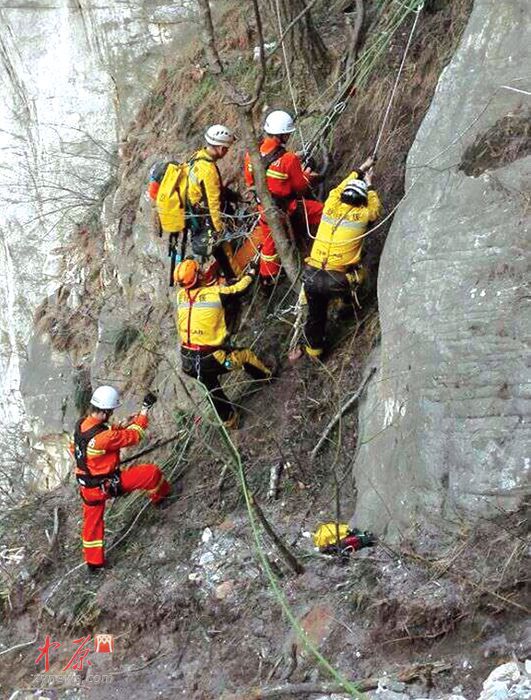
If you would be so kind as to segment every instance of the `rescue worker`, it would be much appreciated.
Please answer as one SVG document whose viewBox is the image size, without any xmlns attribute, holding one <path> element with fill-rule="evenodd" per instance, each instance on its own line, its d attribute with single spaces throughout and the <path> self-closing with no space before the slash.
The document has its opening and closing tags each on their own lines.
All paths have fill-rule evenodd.
<svg viewBox="0 0 531 700">
<path fill-rule="evenodd" d="M 248 348 L 234 348 L 230 345 L 225 316 L 225 307 L 228 301 L 243 294 L 251 284 L 256 274 L 254 269 L 248 272 L 237 282 L 231 285 L 206 285 L 198 261 L 187 259 L 177 267 L 175 281 L 181 288 L 177 294 L 177 313 L 176 322 L 181 344 L 182 369 L 186 374 L 200 381 L 209 392 L 214 406 L 220 418 L 228 428 L 236 427 L 239 415 L 236 409 L 224 393 L 219 380 L 220 376 L 232 370 L 243 369 L 255 380 L 269 380 L 273 374 L 258 357 Z"/>
<path fill-rule="evenodd" d="M 365 272 L 360 264 L 365 233 L 371 223 L 376 221 L 382 211 L 380 199 L 372 184 L 374 158 L 369 158 L 331 191 L 325 203 L 320 224 L 303 272 L 303 284 L 308 306 L 308 314 L 305 326 L 306 352 L 310 357 L 319 357 L 323 353 L 329 301 L 339 297 L 343 303 L 343 311 L 354 313 L 353 296 L 357 284 L 362 283 Z M 301 355 L 301 350 L 293 359 Z"/>
<path fill-rule="evenodd" d="M 205 134 L 206 145 L 192 156 L 189 162 L 189 168 L 186 197 L 187 203 L 187 225 L 191 232 L 193 252 L 206 259 L 211 253 L 217 261 L 222 272 L 227 280 L 233 279 L 235 274 L 231 264 L 232 257 L 230 244 L 215 245 L 222 235 L 224 230 L 222 214 L 225 208 L 224 189 L 217 162 L 226 155 L 235 138 L 231 130 L 223 125 L 217 124 L 208 128 Z"/>
<path fill-rule="evenodd" d="M 297 241 L 303 241 L 303 248 L 308 239 L 308 228 L 314 232 L 319 223 L 324 203 L 302 197 L 312 183 L 319 176 L 308 168 L 304 169 L 299 157 L 295 152 L 286 150 L 287 140 L 295 130 L 293 118 L 286 111 L 276 110 L 268 115 L 263 126 L 266 136 L 260 144 L 260 152 L 265 169 L 267 186 L 277 206 L 288 216 Z M 264 285 L 273 284 L 280 271 L 281 264 L 270 229 L 265 217 L 263 208 L 259 202 L 258 207 L 260 214 L 260 226 L 262 230 L 262 244 L 260 256 L 260 280 Z M 254 188 L 254 180 L 250 158 L 247 152 L 244 164 L 244 175 L 247 187 Z"/>
<path fill-rule="evenodd" d="M 76 478 L 79 485 L 83 508 L 82 542 L 84 559 L 90 571 L 96 571 L 105 566 L 104 539 L 104 513 L 107 500 L 140 489 L 145 490 L 154 506 L 160 504 L 170 494 L 171 488 L 159 467 L 152 463 L 136 465 L 120 471 L 120 449 L 138 444 L 144 436 L 148 423 L 148 411 L 156 401 L 156 396 L 150 392 L 146 395 L 140 412 L 122 425 L 112 425 L 108 423 L 115 409 L 120 406 L 120 398 L 117 390 L 110 386 L 100 386 L 92 394 L 89 413 L 76 424 L 71 450 L 76 460 Z"/>
</svg>

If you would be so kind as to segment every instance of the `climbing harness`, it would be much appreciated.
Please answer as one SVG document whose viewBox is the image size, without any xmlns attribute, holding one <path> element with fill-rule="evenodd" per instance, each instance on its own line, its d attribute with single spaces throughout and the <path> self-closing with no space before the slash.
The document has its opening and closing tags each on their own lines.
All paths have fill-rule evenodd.
<svg viewBox="0 0 531 700">
<path fill-rule="evenodd" d="M 100 475 L 95 475 L 90 472 L 87 463 L 87 452 L 89 449 L 89 443 L 93 440 L 95 436 L 109 429 L 107 423 L 100 423 L 85 431 L 81 431 L 81 425 L 85 418 L 81 418 L 76 424 L 74 432 L 74 456 L 77 468 L 84 473 L 80 474 L 76 474 L 76 480 L 79 486 L 86 488 L 99 488 L 104 495 L 111 498 L 115 498 L 122 494 L 119 469 L 116 469 L 111 473 Z M 80 491 L 81 499 L 88 505 L 94 505 L 100 503 L 100 501 L 88 501 Z"/>
<path fill-rule="evenodd" d="M 81 426 L 85 418 L 82 418 L 76 422 L 74 433 L 74 456 L 77 468 L 88 476 L 91 476 L 87 463 L 87 452 L 89 443 L 95 436 L 109 429 L 107 423 L 99 423 L 86 431 L 81 431 Z"/>
</svg>

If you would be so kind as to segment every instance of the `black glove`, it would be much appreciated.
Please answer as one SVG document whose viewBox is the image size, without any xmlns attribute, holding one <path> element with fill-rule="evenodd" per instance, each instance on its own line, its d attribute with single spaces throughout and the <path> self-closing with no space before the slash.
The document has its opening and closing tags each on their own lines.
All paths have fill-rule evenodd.
<svg viewBox="0 0 531 700">
<path fill-rule="evenodd" d="M 144 396 L 142 407 L 145 408 L 151 408 L 157 401 L 157 397 L 153 392 L 149 392 Z"/>
</svg>

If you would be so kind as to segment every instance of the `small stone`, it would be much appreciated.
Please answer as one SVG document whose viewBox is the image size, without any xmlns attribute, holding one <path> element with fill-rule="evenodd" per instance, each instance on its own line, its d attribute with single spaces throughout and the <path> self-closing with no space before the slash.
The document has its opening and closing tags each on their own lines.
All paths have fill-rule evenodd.
<svg viewBox="0 0 531 700">
<path fill-rule="evenodd" d="M 203 543 L 207 543 L 212 539 L 213 535 L 212 530 L 208 527 L 203 531 L 201 539 Z"/>
<path fill-rule="evenodd" d="M 234 590 L 234 580 L 227 580 L 218 585 L 215 590 L 215 594 L 216 598 L 220 600 L 224 600 L 232 594 Z"/>
</svg>

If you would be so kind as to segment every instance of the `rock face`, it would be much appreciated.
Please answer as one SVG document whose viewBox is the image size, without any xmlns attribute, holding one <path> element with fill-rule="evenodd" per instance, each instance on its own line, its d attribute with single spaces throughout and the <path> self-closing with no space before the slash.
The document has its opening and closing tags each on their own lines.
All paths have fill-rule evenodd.
<svg viewBox="0 0 531 700">
<path fill-rule="evenodd" d="M 0 144 L 3 158 L 0 193 L 4 213 L 0 228 L 0 413 L 3 425 L 25 431 L 33 442 L 35 433 L 49 441 L 74 415 L 64 401 L 72 389 L 71 360 L 53 356 L 52 351 L 38 340 L 30 340 L 35 308 L 62 284 L 76 282 L 59 269 L 60 248 L 68 239 L 74 227 L 87 218 L 88 212 L 101 208 L 106 186 L 116 165 L 116 145 L 150 89 L 166 56 L 173 58 L 173 40 L 183 32 L 182 20 L 185 2 L 97 2 L 58 0 L 52 3 L 21 2 L 4 4 L 0 12 L 0 82 L 3 97 L 0 106 Z"/>
<path fill-rule="evenodd" d="M 476 0 L 465 34 L 455 56 L 440 78 L 436 93 L 408 157 L 405 199 L 397 212 L 383 252 L 378 281 L 382 338 L 377 371 L 360 408 L 359 448 L 353 472 L 358 495 L 354 523 L 396 536 L 418 520 L 432 517 L 435 523 L 455 511 L 487 514 L 497 505 L 514 508 L 523 492 L 529 465 L 525 447 L 529 444 L 529 404 L 524 363 L 526 330 L 525 265 L 525 234 L 531 164 L 528 120 L 529 96 L 507 88 L 531 89 L 522 77 L 529 62 L 531 37 L 526 20 L 526 0 Z"/>
</svg>

